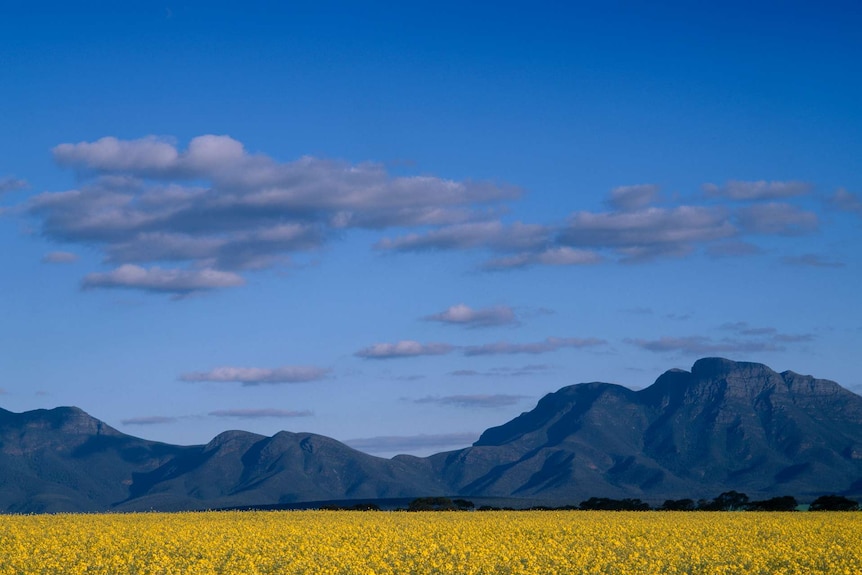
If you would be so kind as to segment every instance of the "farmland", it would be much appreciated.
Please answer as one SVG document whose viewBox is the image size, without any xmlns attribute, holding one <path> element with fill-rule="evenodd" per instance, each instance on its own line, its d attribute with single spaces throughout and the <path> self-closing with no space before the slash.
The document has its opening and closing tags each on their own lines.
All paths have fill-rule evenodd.
<svg viewBox="0 0 862 575">
<path fill-rule="evenodd" d="M 41 573 L 98 574 L 406 574 L 560 574 L 583 573 L 631 575 L 664 573 L 671 574 L 862 574 L 862 513 L 765 513 L 583 512 L 560 511 L 403 513 L 379 512 L 296 511 L 292 512 L 235 512 L 1 516 L 0 523 L 0 575 Z"/>
</svg>

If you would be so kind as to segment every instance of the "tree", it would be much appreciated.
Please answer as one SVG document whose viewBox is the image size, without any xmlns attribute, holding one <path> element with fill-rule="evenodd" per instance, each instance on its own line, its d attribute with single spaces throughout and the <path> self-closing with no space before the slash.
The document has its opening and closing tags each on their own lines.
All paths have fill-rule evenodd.
<svg viewBox="0 0 862 575">
<path fill-rule="evenodd" d="M 753 511 L 775 511 L 782 512 L 795 511 L 798 504 L 797 500 L 791 496 L 779 496 L 767 500 L 755 501 L 749 503 L 746 509 Z"/>
<path fill-rule="evenodd" d="M 618 500 L 600 497 L 592 497 L 580 503 L 579 509 L 584 510 L 600 510 L 623 511 L 645 511 L 650 509 L 650 505 L 638 499 L 628 499 Z"/>
<path fill-rule="evenodd" d="M 666 511 L 691 511 L 695 509 L 695 503 L 692 499 L 684 498 L 686 499 L 672 500 L 670 499 L 665 501 L 659 508 L 659 510 Z"/>
<path fill-rule="evenodd" d="M 423 497 L 412 500 L 408 507 L 408 511 L 438 511 L 453 510 L 457 509 L 456 505 L 451 499 L 444 497 Z"/>
<path fill-rule="evenodd" d="M 713 511 L 733 511 L 745 509 L 749 499 L 746 494 L 732 490 L 721 494 L 711 501 L 708 502 L 700 500 L 698 504 L 698 510 Z"/>
<path fill-rule="evenodd" d="M 859 504 L 855 501 L 839 495 L 823 495 L 810 504 L 809 511 L 854 511 L 859 510 Z"/>
</svg>

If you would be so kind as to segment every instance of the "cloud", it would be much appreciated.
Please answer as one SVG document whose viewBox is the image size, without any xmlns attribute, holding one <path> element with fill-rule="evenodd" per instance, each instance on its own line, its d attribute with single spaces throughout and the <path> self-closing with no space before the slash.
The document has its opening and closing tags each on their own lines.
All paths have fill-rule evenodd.
<svg viewBox="0 0 862 575">
<path fill-rule="evenodd" d="M 63 167 L 73 167 L 86 170 L 112 172 L 130 172 L 152 174 L 163 172 L 176 164 L 179 155 L 174 145 L 168 141 L 151 136 L 143 139 L 125 141 L 112 137 L 104 137 L 94 142 L 82 142 L 75 144 L 66 143 L 56 146 L 53 150 L 53 155 L 57 164 Z"/>
<path fill-rule="evenodd" d="M 370 453 L 389 453 L 408 452 L 420 450 L 460 447 L 466 447 L 478 440 L 480 434 L 471 432 L 464 432 L 460 433 L 432 434 L 423 434 L 408 436 L 381 436 L 351 439 L 344 441 L 345 444 L 355 449 Z"/>
<path fill-rule="evenodd" d="M 454 350 L 454 346 L 444 343 L 434 343 L 422 344 L 416 341 L 408 340 L 404 340 L 394 343 L 379 343 L 358 351 L 353 355 L 367 359 L 387 359 L 434 355 L 442 355 L 447 354 Z"/>
<path fill-rule="evenodd" d="M 548 241 L 549 229 L 544 226 L 524 224 L 519 222 L 510 225 L 506 225 L 499 221 L 461 223 L 442 227 L 423 233 L 416 233 L 394 238 L 384 238 L 375 245 L 377 250 L 404 252 L 482 248 L 498 251 L 511 251 L 538 247 L 544 245 Z"/>
<path fill-rule="evenodd" d="M 517 404 L 528 396 L 501 394 L 478 394 L 476 395 L 455 395 L 439 397 L 440 396 L 430 396 L 413 400 L 413 403 L 422 404 L 433 404 L 443 406 L 453 406 L 465 408 L 495 408 L 504 407 Z"/>
<path fill-rule="evenodd" d="M 0 195 L 10 192 L 26 189 L 30 186 L 25 180 L 7 176 L 0 178 Z"/>
<path fill-rule="evenodd" d="M 734 332 L 743 335 L 772 335 L 777 333 L 777 329 L 773 327 L 752 327 L 746 322 L 728 322 L 720 326 L 720 329 Z"/>
<path fill-rule="evenodd" d="M 767 203 L 744 207 L 737 211 L 737 218 L 743 231 L 748 233 L 774 235 L 791 236 L 803 235 L 817 230 L 820 223 L 816 214 L 785 203 Z"/>
<path fill-rule="evenodd" d="M 112 288 L 135 289 L 181 295 L 221 288 L 243 285 L 245 281 L 242 277 L 234 273 L 210 269 L 191 270 L 177 269 L 166 269 L 158 267 L 146 268 L 130 264 L 126 264 L 108 272 L 87 274 L 82 283 L 83 289 L 102 288 Z"/>
<path fill-rule="evenodd" d="M 288 410 L 268 408 L 263 408 L 259 409 L 236 409 L 216 410 L 208 413 L 209 416 L 224 418 L 250 419 L 273 418 L 296 418 L 313 416 L 313 412 L 309 410 Z"/>
<path fill-rule="evenodd" d="M 141 426 L 169 424 L 177 422 L 181 418 L 166 416 L 143 416 L 139 417 L 135 417 L 121 420 L 121 425 L 141 425 Z"/>
<path fill-rule="evenodd" d="M 810 183 L 795 181 L 770 181 L 760 180 L 758 181 L 730 181 L 722 186 L 708 183 L 703 185 L 702 189 L 707 197 L 746 201 L 768 200 L 803 195 L 809 193 L 813 187 Z"/>
<path fill-rule="evenodd" d="M 41 258 L 42 263 L 53 263 L 57 264 L 68 263 L 73 263 L 79 260 L 78 255 L 70 252 L 60 251 L 55 251 L 46 254 Z"/>
<path fill-rule="evenodd" d="M 464 348 L 464 354 L 468 356 L 526 354 L 539 354 L 552 352 L 565 348 L 581 348 L 605 345 L 607 341 L 595 338 L 566 338 L 548 337 L 544 341 L 520 344 L 505 342 L 500 342 L 475 346 L 468 346 Z"/>
<path fill-rule="evenodd" d="M 622 186 L 612 189 L 607 203 L 612 209 L 620 211 L 634 211 L 644 208 L 653 203 L 658 199 L 658 186 L 649 184 L 643 185 Z"/>
<path fill-rule="evenodd" d="M 180 380 L 188 382 L 231 382 L 240 383 L 244 386 L 251 386 L 267 384 L 302 383 L 323 380 L 329 375 L 331 370 L 313 366 L 287 366 L 270 369 L 265 368 L 227 367 L 216 368 L 206 372 L 192 372 L 181 374 Z"/>
<path fill-rule="evenodd" d="M 63 143 L 53 149 L 56 164 L 76 170 L 83 185 L 78 189 L 36 195 L 25 203 L 22 209 L 41 224 L 41 233 L 50 240 L 96 247 L 105 255 L 105 261 L 118 266 L 168 263 L 190 278 L 205 271 L 235 274 L 227 281 L 205 282 L 205 290 L 240 285 L 238 271 L 289 264 L 293 254 L 317 249 L 346 230 L 424 227 L 443 227 L 452 242 L 470 241 L 467 237 L 493 234 L 490 205 L 517 198 L 522 193 L 516 188 L 472 181 L 454 181 L 432 176 L 392 176 L 380 164 L 343 162 L 309 157 L 282 163 L 262 154 L 250 154 L 241 143 L 227 136 L 205 135 L 192 139 L 184 151 L 168 138 L 151 137 L 128 141 L 107 136 L 93 142 Z M 542 227 L 516 224 L 496 233 L 500 245 L 532 243 L 531 237 L 542 232 Z M 172 291 L 146 281 L 118 282 L 97 274 L 86 283 L 90 287 L 122 287 L 152 291 Z"/>
<path fill-rule="evenodd" d="M 839 188 L 833 195 L 828 198 L 828 204 L 839 210 L 858 214 L 862 216 L 862 199 L 859 194 L 852 193 L 843 188 Z"/>
<path fill-rule="evenodd" d="M 589 250 L 581 250 L 563 246 L 546 249 L 535 253 L 523 253 L 489 260 L 483 264 L 482 268 L 487 271 L 496 271 L 529 267 L 534 265 L 557 266 L 588 265 L 600 263 L 603 259 L 597 252 Z"/>
<path fill-rule="evenodd" d="M 810 253 L 797 256 L 790 256 L 782 258 L 782 262 L 789 265 L 814 267 L 819 268 L 840 268 L 846 265 L 842 262 L 831 260 L 819 255 Z"/>
<path fill-rule="evenodd" d="M 476 370 L 468 369 L 463 369 L 461 370 L 456 370 L 449 373 L 449 375 L 461 377 L 470 377 L 475 376 L 486 375 Z"/>
<path fill-rule="evenodd" d="M 636 211 L 595 213 L 582 211 L 571 215 L 566 226 L 559 235 L 558 241 L 566 246 L 584 249 L 610 249 L 616 252 L 624 262 L 646 261 L 661 256 L 682 256 L 691 253 L 696 246 L 732 237 L 738 232 L 728 218 L 727 211 L 720 207 L 694 206 L 680 206 L 672 209 L 652 207 Z"/>
<path fill-rule="evenodd" d="M 512 308 L 508 306 L 498 306 L 486 308 L 474 309 L 463 304 L 459 304 L 450 307 L 444 311 L 428 316 L 422 319 L 453 325 L 459 325 L 472 328 L 506 325 L 517 325 L 519 322 Z"/>
<path fill-rule="evenodd" d="M 774 327 L 757 327 L 749 325 L 746 321 L 735 322 L 722 324 L 719 329 L 734 332 L 739 335 L 751 337 L 758 337 L 776 343 L 795 343 L 812 341 L 815 337 L 811 334 L 787 334 L 779 333 L 778 329 Z"/>
<path fill-rule="evenodd" d="M 626 339 L 625 342 L 645 350 L 659 353 L 670 352 L 678 352 L 690 355 L 699 355 L 717 353 L 738 353 L 784 351 L 784 347 L 768 341 L 742 340 L 727 338 L 717 341 L 707 337 L 699 336 L 688 336 L 686 337 L 662 337 L 657 340 L 635 339 Z"/>
<path fill-rule="evenodd" d="M 728 352 L 781 351 L 783 348 L 761 342 L 742 341 L 727 339 L 717 342 L 708 337 L 698 336 L 690 336 L 686 337 L 662 337 L 658 340 L 626 339 L 625 341 L 646 350 L 656 352 L 668 352 L 675 351 L 695 355 L 707 353 Z"/>
</svg>

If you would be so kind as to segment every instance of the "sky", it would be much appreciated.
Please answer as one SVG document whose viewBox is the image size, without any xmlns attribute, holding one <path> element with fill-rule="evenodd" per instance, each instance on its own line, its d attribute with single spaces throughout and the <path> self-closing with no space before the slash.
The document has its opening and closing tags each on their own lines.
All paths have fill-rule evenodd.
<svg viewBox="0 0 862 575">
<path fill-rule="evenodd" d="M 688 369 L 700 357 L 719 356 L 833 380 L 859 393 L 862 321 L 862 6 L 857 2 L 404 2 L 11 2 L 0 5 L 0 406 L 14 412 L 72 404 L 130 435 L 178 444 L 202 444 L 229 428 L 271 435 L 281 430 L 324 434 L 374 455 L 427 454 L 468 446 L 486 428 L 507 422 L 559 387 L 596 380 L 642 389 L 670 368 Z"/>
</svg>

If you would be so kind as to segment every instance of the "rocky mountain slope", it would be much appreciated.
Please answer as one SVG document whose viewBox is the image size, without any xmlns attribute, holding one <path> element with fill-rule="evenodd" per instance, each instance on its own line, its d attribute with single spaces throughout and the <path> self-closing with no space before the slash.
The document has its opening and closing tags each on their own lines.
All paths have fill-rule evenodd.
<svg viewBox="0 0 862 575">
<path fill-rule="evenodd" d="M 174 446 L 127 436 L 73 407 L 17 413 L 0 410 L 0 509 L 11 512 L 197 509 L 343 499 L 362 499 L 446 495 L 526 498 L 573 504 L 589 497 L 636 497 L 659 502 L 665 498 L 710 497 L 732 488 L 759 497 L 789 494 L 803 500 L 825 493 L 862 496 L 862 398 L 833 382 L 788 372 L 776 373 L 764 365 L 709 358 L 696 361 L 691 371 L 669 370 L 650 386 L 639 391 L 600 382 L 572 385 L 543 397 L 534 409 L 500 426 L 486 430 L 472 447 L 422 458 L 406 456 L 384 459 L 367 455 L 330 438 L 307 433 L 281 432 L 270 438 L 237 430 L 223 433 L 204 446 Z"/>
</svg>

